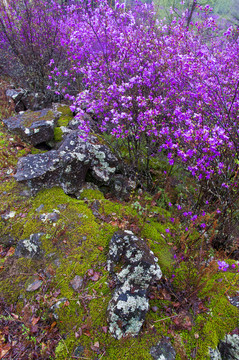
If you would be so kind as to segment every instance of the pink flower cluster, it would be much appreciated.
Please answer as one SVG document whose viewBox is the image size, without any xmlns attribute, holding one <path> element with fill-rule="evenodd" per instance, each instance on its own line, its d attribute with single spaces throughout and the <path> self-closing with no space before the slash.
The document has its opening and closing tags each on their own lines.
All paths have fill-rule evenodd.
<svg viewBox="0 0 239 360">
<path fill-rule="evenodd" d="M 84 89 L 74 99 L 73 109 L 77 111 L 82 124 L 79 130 L 86 131 L 88 127 L 82 116 L 85 108 L 97 116 L 99 128 L 102 132 L 109 132 L 116 137 L 127 140 L 135 158 L 140 156 L 140 146 L 147 144 L 148 154 L 153 155 L 158 152 L 166 152 L 170 166 L 180 160 L 191 174 L 200 179 L 208 179 L 219 174 L 224 188 L 237 185 L 230 180 L 238 167 L 239 141 L 239 64 L 237 60 L 239 52 L 239 41 L 232 30 L 224 36 L 218 32 L 216 23 L 209 17 L 186 28 L 184 19 L 176 20 L 169 26 L 157 21 L 153 9 L 147 5 L 139 5 L 132 10 L 125 11 L 118 3 L 113 10 L 105 1 L 101 1 L 96 9 L 85 5 L 85 1 L 80 1 L 75 5 L 69 6 L 67 20 L 63 25 L 65 34 L 61 41 L 67 49 L 72 68 L 69 72 L 69 76 L 82 75 Z"/>
</svg>

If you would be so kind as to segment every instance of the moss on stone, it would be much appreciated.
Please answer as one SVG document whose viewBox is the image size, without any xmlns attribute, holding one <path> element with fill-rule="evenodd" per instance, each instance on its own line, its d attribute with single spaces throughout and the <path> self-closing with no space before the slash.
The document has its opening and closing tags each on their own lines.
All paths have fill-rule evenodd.
<svg viewBox="0 0 239 360">
<path fill-rule="evenodd" d="M 68 105 L 60 105 L 57 107 L 57 111 L 61 112 L 62 114 L 62 115 L 66 116 L 73 117 L 73 114 Z"/>
<path fill-rule="evenodd" d="M 30 127 L 34 122 L 41 121 L 49 121 L 54 119 L 54 114 L 52 110 L 50 110 L 44 115 L 39 117 L 39 115 L 42 113 L 38 111 L 36 112 L 34 112 L 30 110 L 28 110 L 23 114 L 22 118 L 22 122 L 21 120 L 22 125 L 26 127 Z"/>
<path fill-rule="evenodd" d="M 103 193 L 100 191 L 98 190 L 86 189 L 81 192 L 80 197 L 81 200 L 85 199 L 90 200 L 103 200 L 105 199 Z"/>
<path fill-rule="evenodd" d="M 63 137 L 63 133 L 60 127 L 55 127 L 54 130 L 54 141 L 58 142 L 61 141 L 62 141 Z"/>
</svg>

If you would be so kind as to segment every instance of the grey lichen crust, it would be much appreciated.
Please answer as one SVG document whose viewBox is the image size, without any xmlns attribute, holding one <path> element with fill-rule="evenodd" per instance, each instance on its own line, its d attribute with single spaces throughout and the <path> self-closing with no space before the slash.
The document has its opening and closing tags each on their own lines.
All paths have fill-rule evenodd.
<svg viewBox="0 0 239 360">
<path fill-rule="evenodd" d="M 139 238 L 129 231 L 115 233 L 112 238 L 109 245 L 109 252 L 107 266 L 108 270 L 112 276 L 115 283 L 116 287 L 111 300 L 108 306 L 108 314 L 109 330 L 116 339 L 129 335 L 134 336 L 138 335 L 144 321 L 147 312 L 149 308 L 149 304 L 147 296 L 147 292 L 151 284 L 155 281 L 160 279 L 162 275 L 160 268 L 157 263 L 157 259 L 149 248 L 144 240 Z M 117 274 L 115 271 L 116 265 L 121 265 L 121 269 Z"/>
</svg>

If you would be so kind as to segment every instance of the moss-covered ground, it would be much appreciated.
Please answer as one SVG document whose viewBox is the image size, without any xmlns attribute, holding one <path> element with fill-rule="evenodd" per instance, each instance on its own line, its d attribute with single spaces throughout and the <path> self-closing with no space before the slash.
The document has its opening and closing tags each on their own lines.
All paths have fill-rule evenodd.
<svg viewBox="0 0 239 360">
<path fill-rule="evenodd" d="M 154 198 L 148 194 L 133 194 L 128 202 L 115 201 L 108 199 L 98 190 L 84 190 L 79 199 L 69 197 L 59 188 L 46 189 L 34 196 L 30 195 L 28 189 L 17 183 L 13 177 L 18 158 L 34 150 L 15 137 L 6 133 L 4 128 L 0 126 L 0 196 L 1 200 L 0 237 L 1 244 L 0 265 L 0 290 L 1 296 L 8 307 L 14 309 L 15 320 L 27 327 L 26 304 L 36 308 L 36 313 L 31 319 L 31 327 L 36 318 L 41 325 L 36 333 L 32 330 L 24 337 L 41 359 L 86 359 L 131 360 L 152 359 L 150 348 L 158 342 L 162 336 L 169 336 L 177 353 L 177 360 L 192 359 L 203 360 L 208 359 L 208 347 L 216 348 L 219 340 L 238 326 L 238 309 L 229 303 L 228 296 L 236 293 L 239 281 L 236 262 L 231 261 L 230 269 L 226 272 L 218 271 L 216 260 L 197 264 L 195 252 L 189 253 L 187 248 L 195 244 L 196 249 L 202 250 L 197 239 L 202 237 L 196 227 L 184 241 L 184 254 L 178 251 L 181 239 L 177 234 L 181 233 L 181 225 L 179 221 L 172 221 L 172 211 L 161 198 Z M 139 236 L 143 237 L 158 258 L 163 274 L 162 282 L 153 285 L 150 291 L 150 309 L 140 335 L 136 338 L 125 338 L 119 341 L 115 340 L 108 331 L 106 311 L 112 292 L 111 283 L 106 267 L 108 245 L 113 233 L 120 229 L 132 230 Z M 17 242 L 21 239 L 28 239 L 32 233 L 43 233 L 42 239 L 43 258 L 35 260 L 14 257 L 14 250 Z M 59 335 L 53 344 L 53 352 L 49 356 L 47 337 L 55 331 Z M 36 291 L 26 291 L 33 276 L 43 282 Z M 70 284 L 77 274 L 82 278 L 81 286 L 76 292 Z M 71 114 L 64 113 L 65 118 L 58 121 L 58 127 L 68 125 L 60 121 L 69 121 Z M 46 215 L 50 213 L 58 214 L 52 221 Z M 11 243 L 6 240 L 9 235 L 14 239 Z M 58 308 L 53 306 L 61 299 Z M 22 329 L 21 336 L 26 333 Z"/>
</svg>

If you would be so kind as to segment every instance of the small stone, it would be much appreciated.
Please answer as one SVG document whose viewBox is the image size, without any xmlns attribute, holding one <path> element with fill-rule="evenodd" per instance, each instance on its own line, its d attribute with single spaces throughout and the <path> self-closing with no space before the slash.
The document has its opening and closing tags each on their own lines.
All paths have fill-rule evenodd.
<svg viewBox="0 0 239 360">
<path fill-rule="evenodd" d="M 30 284 L 28 286 L 25 290 L 29 292 L 34 291 L 40 288 L 43 282 L 42 280 L 37 279 L 35 280 Z"/>
<path fill-rule="evenodd" d="M 43 251 L 41 247 L 41 243 L 40 239 L 43 234 L 44 233 L 38 233 L 34 234 L 31 234 L 29 239 L 20 240 L 17 244 L 15 251 L 15 256 L 18 257 L 22 257 L 34 259 L 38 259 L 43 256 Z"/>
<path fill-rule="evenodd" d="M 176 353 L 168 338 L 164 338 L 164 339 L 160 341 L 157 345 L 153 346 L 150 350 L 150 353 L 154 360 L 175 360 L 176 354 Z"/>
<path fill-rule="evenodd" d="M 154 306 L 150 309 L 155 313 L 158 311 L 158 307 L 156 306 Z"/>
<path fill-rule="evenodd" d="M 78 275 L 76 275 L 73 280 L 70 281 L 70 284 L 75 291 L 78 291 L 82 286 L 83 282 L 83 278 Z"/>
<path fill-rule="evenodd" d="M 80 345 L 79 345 L 75 348 L 74 353 L 74 357 L 79 358 L 77 357 L 82 358 L 82 356 L 84 352 L 84 346 Z"/>
</svg>

